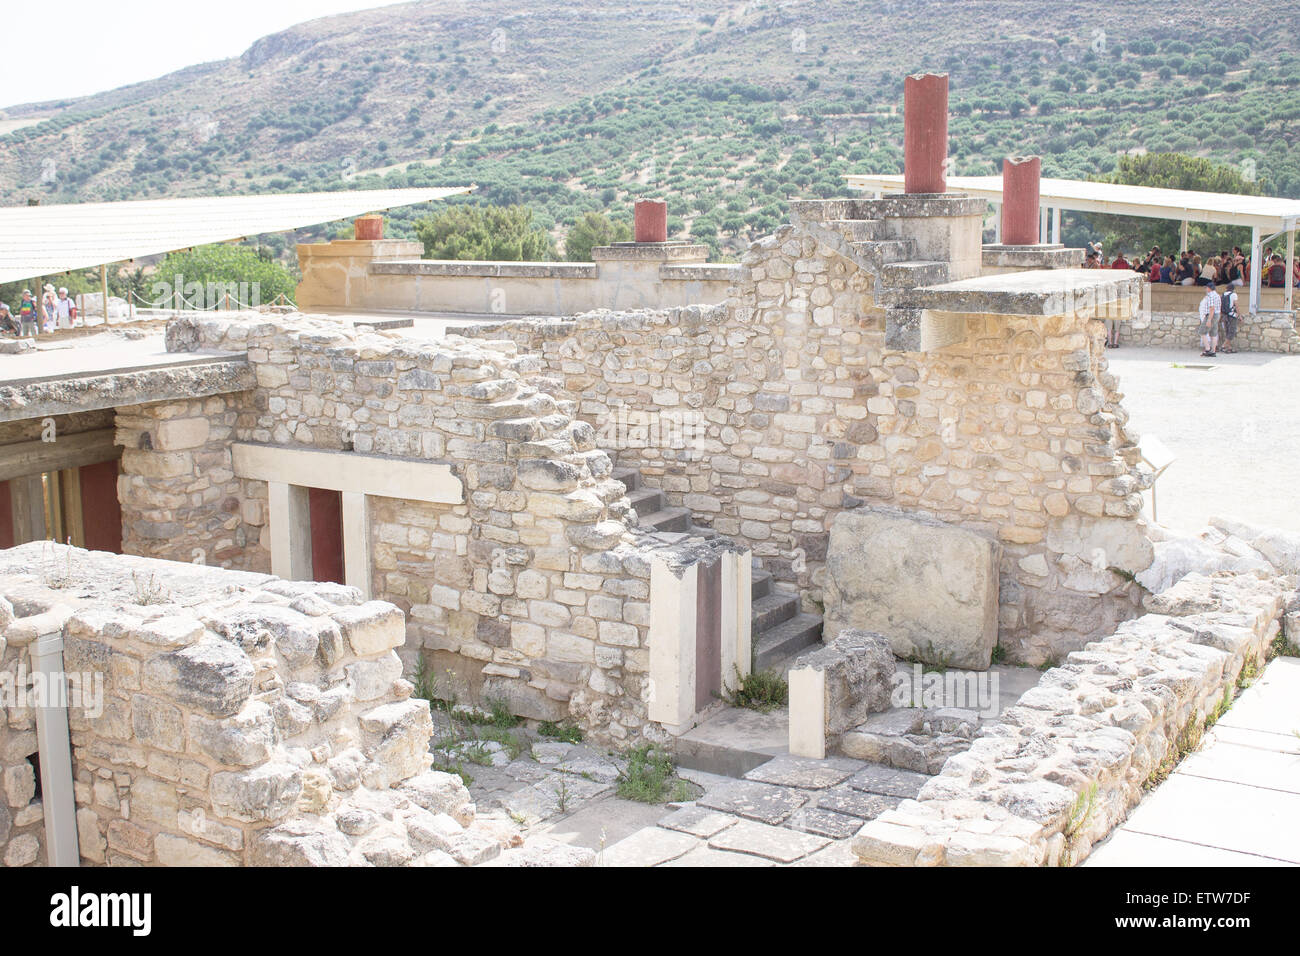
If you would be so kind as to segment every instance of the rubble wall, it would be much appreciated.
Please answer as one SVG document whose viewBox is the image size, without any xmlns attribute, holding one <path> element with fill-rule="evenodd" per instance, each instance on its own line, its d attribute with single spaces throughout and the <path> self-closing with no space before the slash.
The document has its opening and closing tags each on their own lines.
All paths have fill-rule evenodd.
<svg viewBox="0 0 1300 956">
<path fill-rule="evenodd" d="M 695 520 L 747 545 L 777 577 L 799 587 L 808 611 L 821 611 L 826 585 L 825 560 L 831 520 L 842 510 L 879 503 L 921 511 L 989 535 L 1001 542 L 999 640 L 1008 659 L 1033 664 L 1058 659 L 1138 612 L 1141 590 L 1131 580 L 1152 558 L 1140 520 L 1138 453 L 1103 346 L 1104 324 L 1081 314 L 1041 317 L 983 314 L 967 315 L 965 342 L 923 354 L 885 350 L 883 313 L 874 305 L 873 277 L 798 227 L 788 226 L 751 247 L 728 305 L 627 313 L 592 312 L 559 321 L 519 320 L 464 330 L 486 340 L 506 340 L 542 358 L 545 373 L 558 379 L 602 442 L 676 505 L 690 508 Z"/>
</svg>

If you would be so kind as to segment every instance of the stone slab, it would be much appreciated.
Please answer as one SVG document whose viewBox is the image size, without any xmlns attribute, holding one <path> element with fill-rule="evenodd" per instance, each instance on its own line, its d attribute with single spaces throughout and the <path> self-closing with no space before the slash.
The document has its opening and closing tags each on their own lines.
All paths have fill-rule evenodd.
<svg viewBox="0 0 1300 956">
<path fill-rule="evenodd" d="M 1293 754 L 1227 742 L 1215 738 L 1212 745 L 1188 756 L 1177 768 L 1178 774 L 1241 784 L 1250 787 L 1265 788 L 1300 795 L 1300 761 Z M 1266 735 L 1257 732 L 1253 738 L 1281 736 L 1277 735 Z M 1300 725 L 1300 713 L 1295 719 Z"/>
<path fill-rule="evenodd" d="M 944 667 L 987 669 L 997 640 L 1000 546 L 995 540 L 932 517 L 892 508 L 861 508 L 836 515 L 831 526 L 827 558 L 826 641 L 834 640 L 843 629 L 854 628 L 886 635 L 896 655 Z"/>
<path fill-rule="evenodd" d="M 877 765 L 870 765 L 847 780 L 848 786 L 859 791 L 907 799 L 914 799 L 923 785 L 932 778 L 924 774 Z"/>
<path fill-rule="evenodd" d="M 703 844 L 700 839 L 687 833 L 656 827 L 650 827 L 639 831 L 607 848 L 602 855 L 602 865 L 612 867 L 645 867 L 656 866 L 678 858 Z"/>
<path fill-rule="evenodd" d="M 726 850 L 754 855 L 780 863 L 791 863 L 825 847 L 830 841 L 823 837 L 746 820 L 742 820 L 732 827 L 728 828 L 709 840 L 709 847 L 716 850 Z"/>
<path fill-rule="evenodd" d="M 776 865 L 773 861 L 745 853 L 722 851 L 703 846 L 663 865 L 665 867 L 768 867 Z"/>
<path fill-rule="evenodd" d="M 825 789 L 840 783 L 865 766 L 862 762 L 846 758 L 829 757 L 821 760 L 789 755 L 780 755 L 745 774 L 745 779 L 779 786 L 813 790 Z"/>
<path fill-rule="evenodd" d="M 1193 776 L 1176 772 L 1138 806 L 1124 826 L 1127 831 L 1203 845 L 1211 844 L 1220 849 L 1300 864 L 1300 829 L 1294 823 L 1300 816 L 1300 795 Z"/>
<path fill-rule="evenodd" d="M 837 840 L 843 840 L 855 835 L 865 822 L 860 818 L 817 807 L 805 807 L 795 812 L 784 824 L 786 828 L 800 832 L 809 833 Z"/>
<path fill-rule="evenodd" d="M 1087 867 L 1137 867 L 1148 868 L 1154 865 L 1173 867 L 1277 867 L 1292 865 L 1284 861 L 1235 851 L 1119 829 L 1095 849 L 1081 865 Z"/>
<path fill-rule="evenodd" d="M 737 822 L 737 818 L 728 814 L 693 806 L 680 809 L 661 818 L 658 822 L 658 826 L 690 834 L 703 839 L 707 839 Z"/>
<path fill-rule="evenodd" d="M 885 811 L 897 807 L 904 797 L 865 792 L 849 786 L 844 786 L 831 789 L 818 794 L 816 800 L 817 807 L 865 820 L 874 819 Z"/>
<path fill-rule="evenodd" d="M 742 780 L 707 793 L 696 802 L 699 806 L 724 812 L 775 826 L 783 822 L 795 811 L 808 802 L 808 793 L 758 782 Z"/>
</svg>

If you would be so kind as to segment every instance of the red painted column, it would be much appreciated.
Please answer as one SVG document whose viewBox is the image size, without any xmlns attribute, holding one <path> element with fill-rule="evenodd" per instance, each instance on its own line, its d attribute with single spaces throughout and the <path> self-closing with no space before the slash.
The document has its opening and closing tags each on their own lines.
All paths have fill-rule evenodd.
<svg viewBox="0 0 1300 956">
<path fill-rule="evenodd" d="M 360 240 L 378 240 L 383 238 L 383 217 L 379 215 L 365 215 L 354 220 L 354 238 Z"/>
<path fill-rule="evenodd" d="M 666 210 L 666 201 L 658 200 L 637 200 L 634 205 L 634 238 L 637 243 L 648 242 L 662 243 L 667 241 Z"/>
<path fill-rule="evenodd" d="M 1037 156 L 1025 157 L 1007 157 L 1002 166 L 1003 187 L 1003 198 L 1001 210 L 1001 240 L 1004 245 L 1033 245 L 1039 243 L 1041 158 Z"/>
<path fill-rule="evenodd" d="M 904 192 L 909 193 L 943 193 L 946 189 L 946 164 L 948 148 L 948 74 L 918 74 L 906 76 L 904 84 Z"/>
</svg>

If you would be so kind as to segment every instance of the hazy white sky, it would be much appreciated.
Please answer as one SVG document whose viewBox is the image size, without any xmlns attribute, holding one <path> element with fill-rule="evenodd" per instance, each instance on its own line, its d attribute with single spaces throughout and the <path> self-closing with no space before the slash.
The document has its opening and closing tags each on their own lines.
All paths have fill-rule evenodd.
<svg viewBox="0 0 1300 956">
<path fill-rule="evenodd" d="M 331 14 L 386 5 L 395 0 L 139 0 L 7 0 L 0 24 L 5 62 L 0 74 L 0 107 L 89 94 L 164 75 L 182 67 L 238 55 L 259 38 L 295 24 Z"/>
</svg>

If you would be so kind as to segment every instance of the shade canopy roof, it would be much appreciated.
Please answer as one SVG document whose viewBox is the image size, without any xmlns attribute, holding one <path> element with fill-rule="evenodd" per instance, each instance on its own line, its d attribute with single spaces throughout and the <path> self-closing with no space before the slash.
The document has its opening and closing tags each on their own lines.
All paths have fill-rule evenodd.
<svg viewBox="0 0 1300 956">
<path fill-rule="evenodd" d="M 290 230 L 468 193 L 472 187 L 410 188 L 246 196 L 203 197 L 100 203 L 0 207 L 0 283 L 41 277 L 213 243 Z"/>
<path fill-rule="evenodd" d="M 1214 193 L 1074 180 L 1043 178 L 1040 182 L 1040 205 L 1049 208 L 1260 228 L 1264 232 L 1277 233 L 1296 229 L 1300 216 L 1300 200 L 1272 197 Z M 948 177 L 948 190 L 998 202 L 1002 202 L 1002 176 L 997 176 Z M 882 192 L 900 191 L 904 185 L 902 175 L 847 175 L 848 188 Z"/>
</svg>

